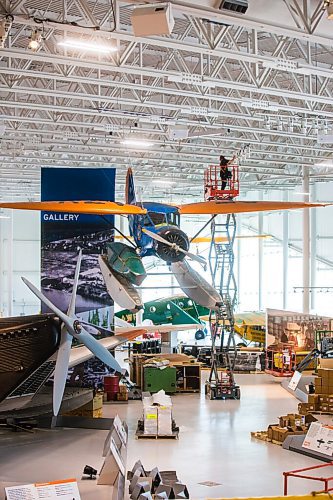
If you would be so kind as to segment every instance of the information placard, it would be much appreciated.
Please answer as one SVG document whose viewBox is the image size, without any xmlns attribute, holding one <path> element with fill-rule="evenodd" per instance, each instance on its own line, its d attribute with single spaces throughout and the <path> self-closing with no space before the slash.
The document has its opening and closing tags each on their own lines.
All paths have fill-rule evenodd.
<svg viewBox="0 0 333 500">
<path fill-rule="evenodd" d="M 307 449 L 313 450 L 332 457 L 333 455 L 333 427 L 316 422 L 311 423 L 311 424 L 302 446 Z"/>
<path fill-rule="evenodd" d="M 65 500 L 81 500 L 79 491 L 76 479 L 65 479 L 56 481 L 44 483 L 38 483 L 19 486 L 6 487 L 5 490 L 7 500 L 45 500 L 43 499 L 54 500 L 58 499 Z"/>
</svg>

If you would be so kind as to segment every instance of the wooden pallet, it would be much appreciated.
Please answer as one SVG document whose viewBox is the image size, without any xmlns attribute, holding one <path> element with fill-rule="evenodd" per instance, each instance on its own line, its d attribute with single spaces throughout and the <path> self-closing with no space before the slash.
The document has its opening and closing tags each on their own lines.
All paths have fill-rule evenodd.
<svg viewBox="0 0 333 500">
<path fill-rule="evenodd" d="M 136 434 L 136 439 L 178 439 L 179 437 L 179 431 L 173 431 L 172 435 L 148 435 L 143 433 L 145 432 L 138 430 L 137 430 L 135 436 Z"/>
<path fill-rule="evenodd" d="M 268 435 L 267 431 L 258 431 L 256 432 L 251 432 L 251 437 L 255 438 L 256 439 L 274 444 L 282 446 L 282 442 L 270 439 L 269 437 L 268 439 Z"/>
</svg>

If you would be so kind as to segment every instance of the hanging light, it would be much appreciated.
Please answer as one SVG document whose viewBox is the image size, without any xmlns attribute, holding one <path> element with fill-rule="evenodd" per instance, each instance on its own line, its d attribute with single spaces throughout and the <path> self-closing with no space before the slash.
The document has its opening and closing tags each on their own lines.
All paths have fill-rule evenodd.
<svg viewBox="0 0 333 500">
<path fill-rule="evenodd" d="M 42 40 L 42 33 L 38 30 L 34 30 L 31 34 L 30 40 L 28 46 L 29 49 L 35 52 L 37 51 L 41 44 Z"/>
<path fill-rule="evenodd" d="M 324 0 L 324 7 L 326 8 L 327 14 L 327 19 L 333 20 L 333 0 Z"/>
</svg>

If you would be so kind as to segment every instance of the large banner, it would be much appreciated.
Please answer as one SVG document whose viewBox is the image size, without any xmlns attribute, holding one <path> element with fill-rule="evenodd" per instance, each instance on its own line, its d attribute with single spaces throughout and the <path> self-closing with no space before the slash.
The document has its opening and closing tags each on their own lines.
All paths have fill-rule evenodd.
<svg viewBox="0 0 333 500">
<path fill-rule="evenodd" d="M 266 347 L 279 343 L 290 343 L 294 345 L 295 351 L 312 350 L 315 346 L 315 332 L 318 330 L 331 330 L 332 318 L 283 310 L 267 309 Z"/>
<path fill-rule="evenodd" d="M 113 238 L 114 217 L 80 214 L 42 212 L 41 219 L 41 287 L 44 294 L 63 311 L 67 310 L 72 289 L 75 268 L 79 249 L 81 248 L 83 253 L 76 305 L 76 312 L 88 312 L 84 315 L 90 321 L 108 326 L 112 318 L 110 307 L 114 304 L 107 292 L 98 262 L 98 256 L 105 248 L 106 243 Z M 114 201 L 115 193 L 115 168 L 43 168 L 41 174 L 41 201 L 88 200 Z M 102 318 L 97 318 L 102 314 Z"/>
</svg>

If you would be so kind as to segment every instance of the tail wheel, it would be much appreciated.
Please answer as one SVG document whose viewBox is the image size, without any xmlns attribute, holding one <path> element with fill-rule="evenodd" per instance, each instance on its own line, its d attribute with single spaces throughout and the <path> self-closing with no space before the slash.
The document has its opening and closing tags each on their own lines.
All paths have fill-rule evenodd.
<svg viewBox="0 0 333 500">
<path fill-rule="evenodd" d="M 199 330 L 196 331 L 195 335 L 195 339 L 198 340 L 203 340 L 205 338 L 205 334 L 204 331 L 199 329 Z"/>
</svg>

